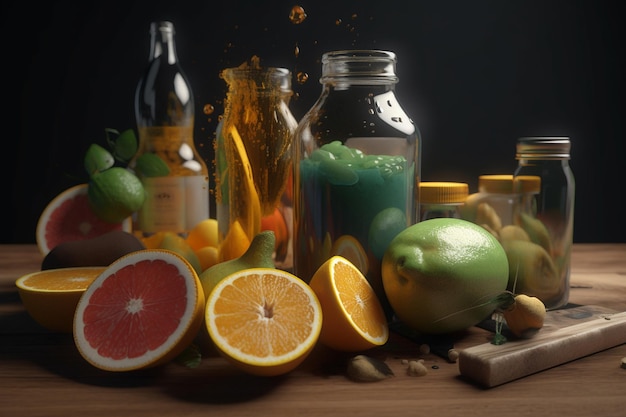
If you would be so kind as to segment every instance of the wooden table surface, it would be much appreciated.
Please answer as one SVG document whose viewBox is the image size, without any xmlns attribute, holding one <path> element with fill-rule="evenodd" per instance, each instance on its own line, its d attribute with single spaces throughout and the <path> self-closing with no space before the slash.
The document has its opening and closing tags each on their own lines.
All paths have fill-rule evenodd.
<svg viewBox="0 0 626 417">
<path fill-rule="evenodd" d="M 396 375 L 381 382 L 358 383 L 345 378 L 343 365 L 346 358 L 318 347 L 302 366 L 288 375 L 272 378 L 253 377 L 236 370 L 217 355 L 206 352 L 199 367 L 189 368 L 173 363 L 154 369 L 129 373 L 109 373 L 92 367 L 78 354 L 71 335 L 51 333 L 37 325 L 24 310 L 13 282 L 22 275 L 39 269 L 42 258 L 35 245 L 0 245 L 0 415 L 5 416 L 216 416 L 416 416 L 505 416 L 509 415 L 582 416 L 626 416 L 626 369 L 620 368 L 621 359 L 626 356 L 626 343 L 550 369 L 489 389 L 478 386 L 460 375 L 457 363 L 451 363 L 434 354 L 421 355 L 417 344 L 395 334 L 385 346 L 368 354 L 384 359 Z M 573 252 L 570 303 L 602 306 L 619 311 L 626 311 L 626 244 L 575 244 Z M 473 327 L 454 345 L 458 350 L 488 341 L 489 332 Z M 408 376 L 402 359 L 413 359 L 423 357 L 429 373 L 422 377 Z"/>
</svg>

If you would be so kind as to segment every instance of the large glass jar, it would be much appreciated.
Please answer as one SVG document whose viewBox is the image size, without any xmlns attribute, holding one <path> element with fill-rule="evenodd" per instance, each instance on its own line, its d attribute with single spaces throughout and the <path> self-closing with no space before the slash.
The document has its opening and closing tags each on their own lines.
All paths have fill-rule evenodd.
<svg viewBox="0 0 626 417">
<path fill-rule="evenodd" d="M 396 56 L 393 52 L 372 50 L 345 50 L 325 53 L 322 58 L 322 93 L 317 101 L 301 120 L 294 135 L 294 272 L 307 282 L 323 262 L 333 255 L 341 255 L 352 261 L 366 276 L 387 310 L 388 305 L 382 284 L 380 268 L 382 258 L 389 243 L 397 233 L 418 220 L 418 193 L 421 155 L 419 130 L 398 102 L 394 89 L 398 79 L 395 72 Z"/>
<path fill-rule="evenodd" d="M 225 68 L 220 75 L 228 85 L 224 112 L 216 132 L 216 208 L 218 225 L 219 261 L 226 261 L 241 256 L 255 235 L 262 230 L 274 230 L 276 239 L 274 262 L 279 269 L 291 269 L 293 264 L 292 245 L 293 216 L 292 211 L 292 141 L 297 122 L 287 106 L 292 95 L 290 71 L 283 68 L 261 67 L 258 57 L 253 57 L 250 62 L 234 68 Z"/>
<path fill-rule="evenodd" d="M 522 283 L 528 281 L 534 284 L 521 287 L 520 292 L 536 296 L 542 300 L 548 309 L 556 309 L 566 305 L 569 297 L 570 262 L 573 237 L 575 180 L 569 164 L 571 143 L 568 137 L 525 137 L 518 139 L 516 150 L 517 167 L 514 174 L 516 178 L 525 175 L 535 175 L 541 177 L 541 189 L 537 196 L 535 217 L 524 220 L 536 253 L 534 262 L 522 262 L 517 265 L 515 259 L 510 259 L 510 267 L 527 273 L 528 280 L 520 276 Z"/>
</svg>

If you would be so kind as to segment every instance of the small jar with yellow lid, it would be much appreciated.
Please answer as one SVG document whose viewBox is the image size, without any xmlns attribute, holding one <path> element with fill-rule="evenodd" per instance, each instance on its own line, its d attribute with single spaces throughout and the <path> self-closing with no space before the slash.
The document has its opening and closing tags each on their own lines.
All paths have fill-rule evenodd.
<svg viewBox="0 0 626 417">
<path fill-rule="evenodd" d="M 541 187 L 541 178 L 537 176 L 515 176 L 508 174 L 496 175 L 480 175 L 478 181 L 478 192 L 469 195 L 461 210 L 461 218 L 471 221 L 484 227 L 497 236 L 503 226 L 516 224 L 520 211 L 533 215 L 536 210 L 536 196 L 539 192 Z"/>
<path fill-rule="evenodd" d="M 468 196 L 469 192 L 469 188 L 467 183 L 453 182 L 426 182 L 422 181 L 419 186 L 420 188 L 420 220 L 427 220 L 433 218 L 461 218 L 460 209 Z"/>
</svg>

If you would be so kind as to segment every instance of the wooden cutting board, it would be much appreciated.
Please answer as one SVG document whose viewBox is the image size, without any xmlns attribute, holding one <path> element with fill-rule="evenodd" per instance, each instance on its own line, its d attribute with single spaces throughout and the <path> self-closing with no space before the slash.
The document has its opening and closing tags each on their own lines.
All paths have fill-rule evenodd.
<svg viewBox="0 0 626 417">
<path fill-rule="evenodd" d="M 510 340 L 501 345 L 487 343 L 460 350 L 458 361 L 459 370 L 462 375 L 486 387 L 494 387 L 550 368 L 621 344 L 626 342 L 626 312 L 618 312 L 598 306 L 582 306 L 548 312 L 543 327 L 533 338 Z"/>
</svg>

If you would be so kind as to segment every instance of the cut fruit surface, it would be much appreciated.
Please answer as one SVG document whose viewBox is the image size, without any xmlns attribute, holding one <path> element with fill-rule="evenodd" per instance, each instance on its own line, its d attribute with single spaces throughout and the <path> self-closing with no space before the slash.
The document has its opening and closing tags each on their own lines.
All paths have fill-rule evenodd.
<svg viewBox="0 0 626 417">
<path fill-rule="evenodd" d="M 79 301 L 74 318 L 74 340 L 82 356 L 93 365 L 101 369 L 112 371 L 128 371 L 161 365 L 173 359 L 191 344 L 201 327 L 203 318 L 204 296 L 197 274 L 191 265 L 181 256 L 168 250 L 146 249 L 124 256 L 113 263 L 91 284 Z"/>
<path fill-rule="evenodd" d="M 359 241 L 353 235 L 341 235 L 333 244 L 330 254 L 333 256 L 337 255 L 345 258 L 355 265 L 365 276 L 369 272 L 369 261 L 365 250 Z"/>
<path fill-rule="evenodd" d="M 217 284 L 208 297 L 206 306 L 205 321 L 209 335 L 219 352 L 236 366 L 249 373 L 264 376 L 280 375 L 291 371 L 304 361 L 317 342 L 322 324 L 322 310 L 316 295 L 308 285 L 296 276 L 281 270 L 270 268 L 252 268 L 239 271 L 224 278 Z"/>
<path fill-rule="evenodd" d="M 66 268 L 52 269 L 30 273 L 19 278 L 16 283 L 20 297 L 25 308 L 31 317 L 42 326 L 54 332 L 71 333 L 73 328 L 73 319 L 75 310 L 80 298 L 87 288 L 106 267 L 77 267 L 75 268 Z"/>
<path fill-rule="evenodd" d="M 319 341 L 333 349 L 341 351 L 360 351 L 383 345 L 387 342 L 389 334 L 387 321 L 381 304 L 370 284 L 356 266 L 346 259 L 340 256 L 333 256 L 324 263 L 316 272 L 310 281 L 310 285 L 321 303 L 324 319 Z"/>
<path fill-rule="evenodd" d="M 122 230 L 130 233 L 132 225 L 130 217 L 119 223 L 109 223 L 100 219 L 90 207 L 87 194 L 88 190 L 88 184 L 78 184 L 62 192 L 50 201 L 39 217 L 36 229 L 36 241 L 41 254 L 45 256 L 52 249 L 60 243 L 88 239 L 102 235 L 113 230 Z"/>
</svg>

